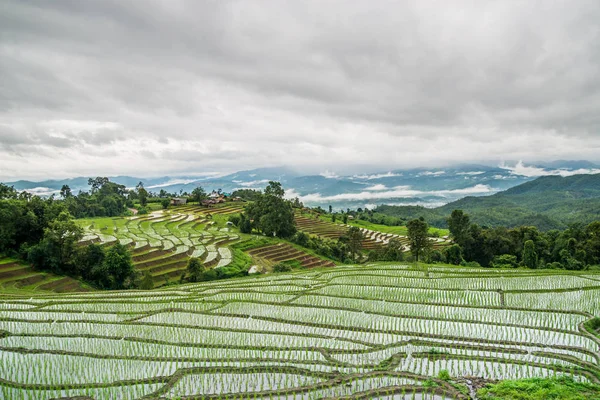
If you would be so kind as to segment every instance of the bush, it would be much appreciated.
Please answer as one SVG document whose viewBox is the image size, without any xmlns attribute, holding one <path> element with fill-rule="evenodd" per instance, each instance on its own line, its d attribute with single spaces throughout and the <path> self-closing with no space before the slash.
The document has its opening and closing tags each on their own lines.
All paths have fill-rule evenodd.
<svg viewBox="0 0 600 400">
<path fill-rule="evenodd" d="M 161 200 L 161 204 L 163 209 L 168 209 L 168 208 L 170 204 L 170 200 L 167 198 Z"/>
<path fill-rule="evenodd" d="M 470 261 L 468 262 L 464 261 L 460 264 L 461 266 L 477 268 L 481 267 L 481 266 L 478 262 L 474 261 Z"/>
<path fill-rule="evenodd" d="M 442 369 L 444 370 L 440 370 L 438 374 L 438 379 L 446 381 L 449 381 L 450 379 L 450 375 L 448 371 L 449 370 Z"/>
<path fill-rule="evenodd" d="M 545 268 L 548 269 L 564 269 L 564 267 L 561 263 L 557 262 L 553 262 L 545 265 Z"/>
<path fill-rule="evenodd" d="M 238 214 L 233 214 L 229 216 L 228 221 L 232 223 L 236 226 L 239 227 L 241 220 L 241 216 Z"/>
<path fill-rule="evenodd" d="M 293 270 L 292 266 L 281 263 L 279 263 L 273 267 L 273 272 L 281 273 L 282 272 L 289 272 Z"/>
<path fill-rule="evenodd" d="M 507 254 L 503 254 L 494 257 L 491 264 L 493 268 L 514 268 L 518 267 L 518 263 L 517 258 L 515 255 Z"/>
<path fill-rule="evenodd" d="M 139 215 L 143 215 L 148 214 L 148 212 L 146 208 L 147 207 L 141 207 L 139 208 L 138 209 L 138 213 Z"/>
<path fill-rule="evenodd" d="M 457 244 L 455 244 L 451 246 L 444 249 L 444 255 L 446 259 L 447 262 L 454 265 L 460 265 L 464 261 L 463 256 L 463 251 L 461 247 Z"/>
<path fill-rule="evenodd" d="M 446 258 L 444 256 L 441 251 L 437 250 L 433 250 L 430 254 L 429 258 L 431 263 L 442 263 L 446 262 Z"/>
</svg>

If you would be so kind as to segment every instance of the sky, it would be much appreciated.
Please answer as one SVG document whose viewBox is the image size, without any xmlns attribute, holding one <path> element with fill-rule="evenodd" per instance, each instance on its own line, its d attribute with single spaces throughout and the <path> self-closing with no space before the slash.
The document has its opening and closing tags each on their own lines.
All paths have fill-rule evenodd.
<svg viewBox="0 0 600 400">
<path fill-rule="evenodd" d="M 193 1 L 164 0 L 41 1 L 5 0 L 0 4 L 0 180 L 109 175 L 151 176 L 226 172 L 286 164 L 309 172 L 362 173 L 463 163 L 570 159 L 600 161 L 600 3 L 596 0 L 558 1 L 384 1 L 219 0 Z"/>
</svg>

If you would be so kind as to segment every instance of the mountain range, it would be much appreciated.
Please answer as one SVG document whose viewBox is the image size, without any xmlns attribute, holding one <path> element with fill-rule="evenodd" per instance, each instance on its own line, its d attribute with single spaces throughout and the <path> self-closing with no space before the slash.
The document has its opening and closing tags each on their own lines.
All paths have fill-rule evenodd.
<svg viewBox="0 0 600 400">
<path fill-rule="evenodd" d="M 579 174 L 600 173 L 600 166 L 587 161 L 559 161 L 526 165 L 522 162 L 494 165 L 467 164 L 441 168 L 400 169 L 370 173 L 347 175 L 340 175 L 327 171 L 321 174 L 307 175 L 287 167 L 264 168 L 237 172 L 220 176 L 169 176 L 150 178 L 123 176 L 108 177 L 113 181 L 132 189 L 140 180 L 149 191 L 157 192 L 163 189 L 170 193 L 190 192 L 198 185 L 208 191 L 220 189 L 228 193 L 240 188 L 263 189 L 271 179 L 281 182 L 288 197 L 299 197 L 306 205 L 327 208 L 330 204 L 335 209 L 366 207 L 373 208 L 379 205 L 398 205 L 423 206 L 429 208 L 439 207 L 468 196 L 489 196 L 545 175 L 568 176 Z M 24 190 L 40 195 L 58 193 L 63 185 L 68 185 L 74 193 L 88 190 L 87 176 L 67 179 L 34 182 L 23 180 L 5 183 L 20 191 Z"/>
<path fill-rule="evenodd" d="M 456 209 L 460 209 L 468 213 L 473 221 L 483 226 L 493 227 L 498 226 L 513 227 L 522 225 L 535 226 L 542 230 L 563 229 L 572 223 L 589 223 L 600 219 L 600 173 L 576 175 L 567 177 L 555 176 L 544 176 L 490 196 L 478 197 L 466 197 L 440 207 L 428 209 L 423 207 L 404 207 L 384 205 L 377 207 L 375 211 L 390 215 L 410 219 L 424 217 L 430 224 L 440 227 L 446 227 L 446 218 Z"/>
</svg>

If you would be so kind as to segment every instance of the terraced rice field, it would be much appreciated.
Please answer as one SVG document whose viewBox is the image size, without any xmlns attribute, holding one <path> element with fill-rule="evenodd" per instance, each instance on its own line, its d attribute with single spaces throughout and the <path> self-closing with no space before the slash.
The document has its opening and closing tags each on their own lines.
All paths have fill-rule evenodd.
<svg viewBox="0 0 600 400">
<path fill-rule="evenodd" d="M 134 264 L 138 270 L 151 272 L 156 286 L 178 279 L 185 270 L 189 257 L 199 257 L 207 267 L 220 268 L 229 265 L 232 260 L 232 251 L 227 247 L 241 238 L 228 228 L 217 228 L 211 217 L 218 214 L 223 215 L 240 212 L 243 204 L 229 203 L 222 206 L 208 209 L 203 207 L 191 206 L 178 207 L 168 211 L 160 211 L 144 216 L 93 219 L 78 221 L 86 229 L 82 244 L 99 243 L 110 245 L 117 242 L 131 247 Z"/>
<path fill-rule="evenodd" d="M 307 233 L 319 236 L 327 239 L 336 240 L 345 234 L 351 226 L 349 225 L 337 224 L 306 216 L 296 212 L 295 217 L 296 224 L 298 229 Z M 360 229 L 364 236 L 361 247 L 365 250 L 372 250 L 386 245 L 390 239 L 398 239 L 404 247 L 405 251 L 410 251 L 408 237 L 390 233 L 384 233 L 363 228 Z M 449 244 L 448 240 L 441 238 L 432 238 L 434 248 L 441 248 Z"/>
<path fill-rule="evenodd" d="M 248 251 L 254 258 L 264 260 L 268 263 L 275 264 L 285 261 L 298 261 L 304 268 L 332 267 L 336 264 L 329 260 L 325 260 L 315 256 L 311 255 L 288 244 L 280 243 L 281 244 L 260 247 Z"/>
<path fill-rule="evenodd" d="M 20 289 L 53 291 L 59 293 L 77 291 L 88 291 L 92 289 L 71 278 L 58 276 L 50 273 L 37 271 L 30 267 L 9 259 L 2 259 L 0 262 L 0 287 L 4 290 L 22 290 Z"/>
<path fill-rule="evenodd" d="M 348 398 L 409 399 L 468 399 L 446 382 L 436 378 L 441 370 L 447 370 L 453 378 L 468 376 L 498 379 L 567 375 L 581 381 L 600 381 L 600 338 L 584 329 L 584 323 L 600 313 L 600 274 L 570 274 L 549 271 L 472 269 L 379 264 L 367 266 L 315 269 L 302 272 L 175 286 L 159 290 L 51 295 L 0 295 L 0 398 L 33 399 L 85 395 L 98 399 L 174 398 L 229 398 L 284 399 Z"/>
</svg>

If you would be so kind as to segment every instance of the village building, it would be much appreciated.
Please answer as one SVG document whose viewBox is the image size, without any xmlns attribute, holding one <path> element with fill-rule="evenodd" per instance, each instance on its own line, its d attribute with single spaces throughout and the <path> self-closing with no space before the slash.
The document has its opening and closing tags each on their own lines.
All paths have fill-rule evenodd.
<svg viewBox="0 0 600 400">
<path fill-rule="evenodd" d="M 173 205 L 185 205 L 187 202 L 187 198 L 172 198 L 170 204 Z"/>
</svg>

